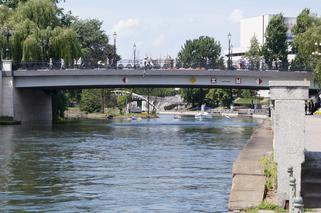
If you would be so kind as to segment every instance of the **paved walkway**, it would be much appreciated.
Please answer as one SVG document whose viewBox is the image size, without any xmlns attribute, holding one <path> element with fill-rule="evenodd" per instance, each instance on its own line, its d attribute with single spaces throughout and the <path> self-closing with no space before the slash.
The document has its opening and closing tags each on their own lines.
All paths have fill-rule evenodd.
<svg viewBox="0 0 321 213">
<path fill-rule="evenodd" d="M 305 145 L 306 151 L 311 152 L 321 152 L 321 116 L 306 116 L 306 129 Z"/>
<path fill-rule="evenodd" d="M 265 189 L 265 180 L 263 168 L 262 164 L 259 162 L 262 157 L 269 154 L 272 154 L 273 144 L 271 125 L 270 120 L 265 120 L 261 127 L 255 131 L 251 138 L 249 142 L 242 151 L 237 159 L 234 163 L 233 168 L 233 179 L 231 192 L 229 202 L 229 210 L 238 210 L 257 206 L 263 201 Z"/>
</svg>

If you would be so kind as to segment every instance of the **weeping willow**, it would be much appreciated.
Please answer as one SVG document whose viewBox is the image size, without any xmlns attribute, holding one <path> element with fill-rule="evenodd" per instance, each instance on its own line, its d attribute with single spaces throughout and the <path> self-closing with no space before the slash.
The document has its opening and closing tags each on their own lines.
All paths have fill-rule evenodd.
<svg viewBox="0 0 321 213">
<path fill-rule="evenodd" d="M 65 65 L 72 65 L 74 60 L 79 58 L 81 55 L 81 49 L 77 34 L 73 29 L 61 26 L 59 16 L 61 11 L 57 8 L 56 1 L 50 0 L 30 0 L 26 1 L 21 1 L 14 10 L 0 4 L 0 29 L 2 29 L 5 25 L 10 27 L 13 31 L 13 35 L 10 40 L 11 54 L 15 63 L 19 63 L 22 61 L 48 61 L 50 57 L 59 61 L 62 57 L 65 61 Z M 0 50 L 5 48 L 5 42 L 2 37 L 0 40 Z"/>
<path fill-rule="evenodd" d="M 69 66 L 73 64 L 74 60 L 75 59 L 80 57 L 81 55 L 81 48 L 77 38 L 77 35 L 75 31 L 71 29 L 67 28 L 62 28 L 58 27 L 54 29 L 53 34 L 50 40 L 50 54 L 54 59 L 58 59 L 63 58 L 65 62 L 66 65 Z"/>
<path fill-rule="evenodd" d="M 35 35 L 30 35 L 24 40 L 23 45 L 23 61 L 39 61 L 41 58 L 41 47 L 38 40 L 37 39 Z"/>
</svg>

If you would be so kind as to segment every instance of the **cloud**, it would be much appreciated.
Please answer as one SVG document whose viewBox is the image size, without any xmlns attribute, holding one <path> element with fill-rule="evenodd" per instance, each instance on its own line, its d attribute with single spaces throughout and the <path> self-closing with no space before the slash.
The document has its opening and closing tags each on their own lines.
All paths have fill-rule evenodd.
<svg viewBox="0 0 321 213">
<path fill-rule="evenodd" d="M 165 39 L 165 35 L 163 34 L 162 34 L 156 38 L 153 42 L 153 46 L 155 47 L 159 47 L 164 43 Z"/>
<path fill-rule="evenodd" d="M 242 11 L 239 9 L 234 9 L 230 15 L 229 18 L 229 20 L 235 23 L 241 22 L 240 21 L 243 17 L 243 11 Z"/>
<path fill-rule="evenodd" d="M 133 30 L 139 27 L 140 27 L 141 23 L 139 19 L 129 18 L 130 19 L 123 20 L 119 20 L 112 28 L 111 32 L 116 32 L 118 34 L 122 34 L 122 35 L 126 34 L 130 34 L 132 31 Z"/>
</svg>

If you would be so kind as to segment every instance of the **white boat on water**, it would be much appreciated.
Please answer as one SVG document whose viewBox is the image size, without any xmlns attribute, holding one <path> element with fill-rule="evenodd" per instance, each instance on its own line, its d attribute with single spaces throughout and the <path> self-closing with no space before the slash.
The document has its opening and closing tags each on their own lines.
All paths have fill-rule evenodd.
<svg viewBox="0 0 321 213">
<path fill-rule="evenodd" d="M 211 114 L 207 112 L 205 112 L 205 106 L 207 105 L 203 104 L 201 107 L 201 112 L 195 115 L 195 118 L 198 119 L 209 119 L 213 117 L 212 114 Z"/>
</svg>

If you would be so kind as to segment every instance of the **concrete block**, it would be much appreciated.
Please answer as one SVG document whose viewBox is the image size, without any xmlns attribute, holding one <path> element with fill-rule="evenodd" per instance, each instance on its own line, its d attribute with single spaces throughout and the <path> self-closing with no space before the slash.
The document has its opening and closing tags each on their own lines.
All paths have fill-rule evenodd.
<svg viewBox="0 0 321 213">
<path fill-rule="evenodd" d="M 276 81 L 274 82 L 270 82 L 271 97 L 274 101 L 274 110 L 273 114 L 274 126 L 273 130 L 274 136 L 274 149 L 275 157 L 278 167 L 278 198 L 280 203 L 282 203 L 288 199 L 289 182 L 287 170 L 289 167 L 293 167 L 295 177 L 297 181 L 297 197 L 301 192 L 301 168 L 305 158 L 304 154 L 305 142 L 305 101 L 308 97 L 308 90 L 310 85 L 310 81 L 295 82 L 297 81 L 291 82 Z"/>
</svg>

